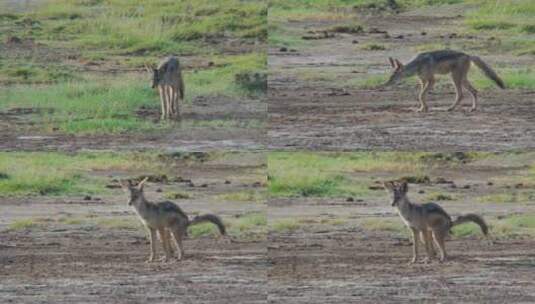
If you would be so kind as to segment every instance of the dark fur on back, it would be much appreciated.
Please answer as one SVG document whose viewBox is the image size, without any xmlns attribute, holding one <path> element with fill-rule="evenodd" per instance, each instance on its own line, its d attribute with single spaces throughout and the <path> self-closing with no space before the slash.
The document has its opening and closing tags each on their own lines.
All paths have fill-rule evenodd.
<svg viewBox="0 0 535 304">
<path fill-rule="evenodd" d="M 442 215 L 449 219 L 451 223 L 452 220 L 449 214 L 439 205 L 435 203 L 431 202 L 430 203 L 426 203 L 421 205 L 422 208 L 428 213 L 437 213 Z"/>
<path fill-rule="evenodd" d="M 179 61 L 176 57 L 172 56 L 163 59 L 159 64 L 157 68 L 160 74 L 167 73 L 172 73 L 178 71 L 179 67 Z"/>
<path fill-rule="evenodd" d="M 187 219 L 188 218 L 184 211 L 177 205 L 174 203 L 170 201 L 162 201 L 164 202 L 159 202 L 154 204 L 156 208 L 160 209 L 160 210 L 168 212 L 170 211 L 174 212 Z"/>
</svg>

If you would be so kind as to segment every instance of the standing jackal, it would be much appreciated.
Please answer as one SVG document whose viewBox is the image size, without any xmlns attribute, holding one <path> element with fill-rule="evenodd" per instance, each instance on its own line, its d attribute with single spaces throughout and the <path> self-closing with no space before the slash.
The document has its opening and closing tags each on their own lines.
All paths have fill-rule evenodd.
<svg viewBox="0 0 535 304">
<path fill-rule="evenodd" d="M 421 84 L 421 90 L 419 94 L 419 100 L 422 106 L 416 111 L 421 112 L 427 112 L 428 108 L 426 101 L 426 95 L 432 88 L 435 82 L 434 74 L 446 74 L 450 73 L 456 90 L 456 98 L 454 104 L 448 108 L 448 112 L 454 110 L 460 103 L 463 98 L 463 87 L 467 89 L 472 96 L 472 106 L 470 111 L 477 110 L 477 91 L 468 80 L 467 76 L 471 63 L 473 63 L 480 68 L 484 75 L 494 81 L 500 88 L 505 89 L 504 83 L 492 68 L 477 56 L 471 56 L 461 52 L 450 50 L 440 50 L 438 51 L 426 52 L 418 55 L 405 66 L 399 60 L 390 58 L 389 61 L 394 71 L 385 85 L 390 85 L 404 78 L 416 75 L 420 78 Z"/>
<path fill-rule="evenodd" d="M 161 103 L 162 112 L 161 115 L 161 119 L 179 119 L 181 114 L 180 101 L 184 99 L 184 91 L 185 89 L 179 61 L 176 57 L 170 56 L 161 61 L 157 67 L 145 65 L 146 69 L 153 75 L 152 80 L 152 88 L 158 87 Z"/>
<path fill-rule="evenodd" d="M 413 258 L 411 263 L 415 263 L 418 259 L 418 250 L 419 236 L 426 249 L 428 260 L 432 259 L 435 253 L 432 240 L 433 238 L 440 251 L 440 261 L 446 261 L 445 239 L 448 235 L 451 228 L 457 225 L 469 222 L 473 222 L 479 225 L 484 235 L 488 236 L 488 227 L 483 218 L 475 214 L 460 215 L 457 219 L 453 220 L 446 211 L 437 204 L 433 203 L 419 204 L 414 204 L 410 202 L 407 196 L 408 188 L 407 182 L 386 182 L 382 185 L 392 195 L 392 201 L 391 205 L 397 207 L 398 212 L 406 226 L 411 229 L 413 237 Z"/>
<path fill-rule="evenodd" d="M 150 234 L 150 241 L 151 251 L 149 260 L 146 262 L 152 262 L 155 260 L 156 248 L 156 231 L 158 231 L 163 247 L 165 254 L 164 262 L 168 260 L 173 256 L 173 249 L 170 240 L 172 235 L 178 251 L 178 260 L 183 259 L 184 251 L 182 242 L 187 233 L 188 226 L 204 222 L 211 222 L 217 226 L 222 235 L 226 234 L 225 226 L 218 216 L 211 214 L 196 216 L 193 220 L 189 220 L 187 215 L 177 205 L 172 202 L 168 201 L 153 203 L 146 200 L 144 196 L 143 187 L 148 178 L 146 178 L 136 185 L 133 185 L 131 181 L 120 181 L 123 190 L 129 194 L 128 204 L 134 207 L 138 215 Z"/>
</svg>

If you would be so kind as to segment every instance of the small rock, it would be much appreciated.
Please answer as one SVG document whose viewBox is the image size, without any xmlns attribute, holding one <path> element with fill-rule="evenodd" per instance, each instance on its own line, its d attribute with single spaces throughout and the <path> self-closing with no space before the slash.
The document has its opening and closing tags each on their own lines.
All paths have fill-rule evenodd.
<svg viewBox="0 0 535 304">
<path fill-rule="evenodd" d="M 289 50 L 285 47 L 282 47 L 278 50 L 281 52 L 286 52 Z"/>
<path fill-rule="evenodd" d="M 346 202 L 354 202 L 354 198 L 352 197 L 348 197 L 346 200 Z"/>
<path fill-rule="evenodd" d="M 422 36 L 424 36 L 428 34 L 424 31 L 422 32 L 421 33 Z"/>
<path fill-rule="evenodd" d="M 487 182 L 488 187 L 489 186 L 493 186 L 494 185 L 493 182 L 489 182 L 491 181 Z"/>
<path fill-rule="evenodd" d="M 88 201 L 92 199 L 92 197 L 88 195 L 84 196 L 83 200 L 84 200 Z"/>
<path fill-rule="evenodd" d="M 469 189 L 472 187 L 469 185 L 465 185 L 461 188 L 465 189 Z"/>
<path fill-rule="evenodd" d="M 200 186 L 200 187 L 205 188 L 209 187 L 208 186 L 208 184 L 203 184 L 201 185 Z"/>
<path fill-rule="evenodd" d="M 423 194 L 426 192 L 423 190 L 419 190 L 418 192 L 419 194 Z"/>
<path fill-rule="evenodd" d="M 352 44 L 357 44 L 360 42 L 357 40 L 352 40 Z"/>
<path fill-rule="evenodd" d="M 227 184 L 231 184 L 231 181 L 229 180 L 225 180 L 225 182 L 223 183 Z"/>
</svg>

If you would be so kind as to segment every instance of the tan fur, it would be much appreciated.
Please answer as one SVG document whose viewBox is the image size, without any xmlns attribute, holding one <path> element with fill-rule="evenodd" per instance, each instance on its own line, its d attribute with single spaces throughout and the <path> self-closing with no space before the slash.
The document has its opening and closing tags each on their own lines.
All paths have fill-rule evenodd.
<svg viewBox="0 0 535 304">
<path fill-rule="evenodd" d="M 153 88 L 157 87 L 159 92 L 161 104 L 161 120 L 174 119 L 172 120 L 180 119 L 181 115 L 181 102 L 184 98 L 185 87 L 181 71 L 181 67 L 177 58 L 173 57 L 168 57 L 162 60 L 156 69 L 153 65 L 145 65 L 146 69 L 153 74 Z"/>
<path fill-rule="evenodd" d="M 471 214 L 461 215 L 454 222 L 451 218 L 439 205 L 433 203 L 423 204 L 414 204 L 410 202 L 407 196 L 408 186 L 407 182 L 385 182 L 384 187 L 392 196 L 392 206 L 396 207 L 399 214 L 406 226 L 411 229 L 413 240 L 413 257 L 410 263 L 414 263 L 418 261 L 418 250 L 420 241 L 424 244 L 427 255 L 427 261 L 431 260 L 435 255 L 433 241 L 440 252 L 440 261 L 445 261 L 447 257 L 445 242 L 451 228 L 456 225 L 471 221 L 479 225 L 484 234 L 488 235 L 488 227 L 483 219 L 479 215 Z"/>
<path fill-rule="evenodd" d="M 492 68 L 476 56 L 472 56 L 459 52 L 448 50 L 442 50 L 418 54 L 412 61 L 405 65 L 396 59 L 389 58 L 389 62 L 394 71 L 385 85 L 393 84 L 403 78 L 415 75 L 419 77 L 421 89 L 418 98 L 421 106 L 416 110 L 419 112 L 428 112 L 427 98 L 427 94 L 433 87 L 435 83 L 435 75 L 440 74 L 450 74 L 455 87 L 456 95 L 455 101 L 447 110 L 452 111 L 459 105 L 463 98 L 463 87 L 472 95 L 472 105 L 469 111 L 476 111 L 478 99 L 477 91 L 468 80 L 468 72 L 472 62 L 482 70 L 485 75 L 496 83 L 501 89 L 506 88 L 503 82 Z"/>
<path fill-rule="evenodd" d="M 120 181 L 121 185 L 124 191 L 128 193 L 129 197 L 128 204 L 134 207 L 137 214 L 147 229 L 149 234 L 150 244 L 150 256 L 147 262 L 154 262 L 156 254 L 156 238 L 158 234 L 162 243 L 165 255 L 164 261 L 170 260 L 173 255 L 173 247 L 171 242 L 172 237 L 178 253 L 178 261 L 184 257 L 183 239 L 186 235 L 188 226 L 203 222 L 211 222 L 218 227 L 222 235 L 226 234 L 224 225 L 221 220 L 217 216 L 210 214 L 201 215 L 196 217 L 190 221 L 185 213 L 176 205 L 169 201 L 154 203 L 147 201 L 144 196 L 143 187 L 148 178 L 146 178 L 137 185 L 133 185 L 130 181 Z"/>
</svg>

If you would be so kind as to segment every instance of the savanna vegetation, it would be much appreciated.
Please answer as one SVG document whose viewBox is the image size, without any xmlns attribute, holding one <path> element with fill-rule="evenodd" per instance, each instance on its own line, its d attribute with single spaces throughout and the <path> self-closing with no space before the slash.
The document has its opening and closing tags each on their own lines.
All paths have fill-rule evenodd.
<svg viewBox="0 0 535 304">
<path fill-rule="evenodd" d="M 39 114 L 30 117 L 42 126 L 42 131 L 78 134 L 97 133 L 143 132 L 171 127 L 138 114 L 139 110 L 159 111 L 159 96 L 150 88 L 149 75 L 143 69 L 144 63 L 157 63 L 163 56 L 174 55 L 185 58 L 182 62 L 186 85 L 186 102 L 191 102 L 197 98 L 224 97 L 250 100 L 259 98 L 266 90 L 266 54 L 263 46 L 267 38 L 267 4 L 262 1 L 251 1 L 246 3 L 236 0 L 212 1 L 198 1 L 144 0 L 128 1 L 46 0 L 23 12 L 0 6 L 3 12 L 0 16 L 0 38 L 3 55 L 0 59 L 0 82 L 4 87 L 0 92 L 0 110 L 5 111 L 16 108 L 32 108 Z M 235 126 L 231 123 L 216 122 L 218 127 Z M 261 127 L 262 123 L 251 123 L 247 127 Z M 190 123 L 189 126 L 202 127 L 207 124 Z"/>
</svg>

